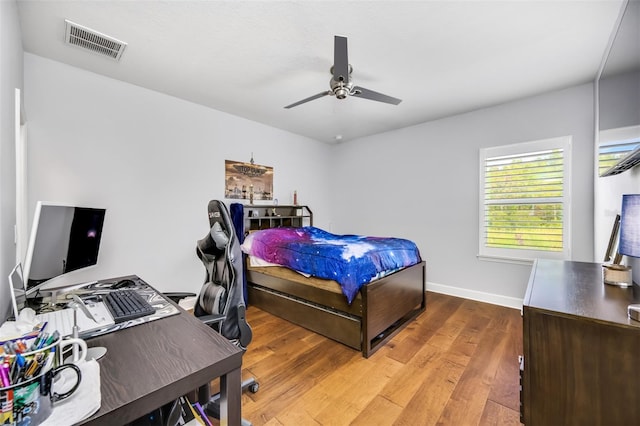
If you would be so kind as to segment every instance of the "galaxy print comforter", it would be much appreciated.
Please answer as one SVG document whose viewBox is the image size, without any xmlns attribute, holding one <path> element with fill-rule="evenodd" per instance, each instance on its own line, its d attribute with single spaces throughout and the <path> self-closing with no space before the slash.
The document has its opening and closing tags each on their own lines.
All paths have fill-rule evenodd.
<svg viewBox="0 0 640 426">
<path fill-rule="evenodd" d="M 242 250 L 249 255 L 257 257 L 267 262 L 287 267 L 302 273 L 321 278 L 333 280 L 339 283 L 350 305 L 361 286 L 386 273 L 419 263 L 421 259 L 417 246 L 411 241 L 399 238 L 377 237 L 353 235 L 336 235 L 315 227 L 290 228 L 285 227 L 267 229 L 250 233 L 241 246 Z"/>
</svg>

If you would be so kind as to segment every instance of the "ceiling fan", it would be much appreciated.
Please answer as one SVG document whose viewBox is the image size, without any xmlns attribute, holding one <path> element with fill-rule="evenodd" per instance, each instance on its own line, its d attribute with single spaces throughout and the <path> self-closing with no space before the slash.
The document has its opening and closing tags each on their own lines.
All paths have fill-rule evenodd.
<svg viewBox="0 0 640 426">
<path fill-rule="evenodd" d="M 319 98 L 329 95 L 335 95 L 337 99 L 344 99 L 348 96 L 353 96 L 376 101 L 397 105 L 402 101 L 393 97 L 358 86 L 353 85 L 351 78 L 351 74 L 354 68 L 348 63 L 347 44 L 347 37 L 335 36 L 334 45 L 334 64 L 329 71 L 333 76 L 330 81 L 330 90 L 322 92 L 289 105 L 283 108 L 288 109 Z"/>
</svg>

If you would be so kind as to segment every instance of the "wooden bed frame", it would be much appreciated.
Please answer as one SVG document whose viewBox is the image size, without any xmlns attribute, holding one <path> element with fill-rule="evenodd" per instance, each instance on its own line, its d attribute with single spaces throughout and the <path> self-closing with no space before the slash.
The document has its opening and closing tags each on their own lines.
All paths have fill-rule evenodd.
<svg viewBox="0 0 640 426">
<path fill-rule="evenodd" d="M 388 341 L 426 308 L 426 270 L 424 261 L 371 282 L 362 287 L 353 303 L 349 305 L 337 282 L 311 277 L 307 278 L 296 272 L 283 267 L 252 267 L 247 264 L 248 300 L 249 304 L 342 343 L 359 351 L 367 358 Z"/>
</svg>

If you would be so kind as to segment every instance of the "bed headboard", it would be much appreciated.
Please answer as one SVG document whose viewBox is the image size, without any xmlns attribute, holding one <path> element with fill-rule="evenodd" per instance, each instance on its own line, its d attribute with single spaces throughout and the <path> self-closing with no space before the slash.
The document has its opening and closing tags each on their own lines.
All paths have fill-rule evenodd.
<svg viewBox="0 0 640 426">
<path fill-rule="evenodd" d="M 313 226 L 313 214 L 307 205 L 281 205 L 277 206 L 261 205 L 244 205 L 244 228 L 246 233 L 257 230 L 279 227 L 294 227 Z"/>
</svg>

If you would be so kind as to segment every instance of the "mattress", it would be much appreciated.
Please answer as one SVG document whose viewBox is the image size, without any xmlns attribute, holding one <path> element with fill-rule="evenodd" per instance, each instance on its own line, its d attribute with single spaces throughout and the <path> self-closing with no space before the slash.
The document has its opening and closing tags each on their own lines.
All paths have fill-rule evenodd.
<svg viewBox="0 0 640 426">
<path fill-rule="evenodd" d="M 378 277 L 421 262 L 421 258 L 417 246 L 411 241 L 399 238 L 362 236 L 358 235 L 336 235 L 315 227 L 289 228 L 282 227 L 257 231 L 248 235 L 241 247 L 244 252 L 270 263 L 286 267 L 317 278 L 321 278 L 338 282 L 349 303 L 355 298 L 361 286 Z"/>
</svg>

